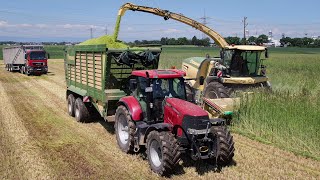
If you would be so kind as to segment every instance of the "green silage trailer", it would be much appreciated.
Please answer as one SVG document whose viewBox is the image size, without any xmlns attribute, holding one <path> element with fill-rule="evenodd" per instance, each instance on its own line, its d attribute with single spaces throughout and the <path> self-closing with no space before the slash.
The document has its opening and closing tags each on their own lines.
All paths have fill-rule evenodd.
<svg viewBox="0 0 320 180">
<path fill-rule="evenodd" d="M 157 69 L 158 67 L 161 50 L 159 47 L 130 49 L 115 49 L 109 48 L 104 44 L 100 45 L 83 45 L 69 46 L 65 48 L 64 64 L 65 66 L 65 75 L 67 87 L 66 94 L 66 98 L 68 102 L 68 114 L 75 117 L 77 121 L 84 122 L 92 120 L 91 114 L 97 111 L 106 120 L 114 115 L 116 110 L 116 104 L 120 98 L 130 94 L 129 81 L 132 71 L 134 70 Z"/>
</svg>

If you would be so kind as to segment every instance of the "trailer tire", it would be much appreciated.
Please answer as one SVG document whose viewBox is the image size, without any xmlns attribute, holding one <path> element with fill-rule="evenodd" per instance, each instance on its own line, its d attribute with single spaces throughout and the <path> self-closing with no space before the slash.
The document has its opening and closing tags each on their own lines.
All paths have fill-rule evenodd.
<svg viewBox="0 0 320 180">
<path fill-rule="evenodd" d="M 90 116 L 89 111 L 87 106 L 83 103 L 82 98 L 77 98 L 75 101 L 74 112 L 75 110 L 75 119 L 79 122 L 84 122 L 82 123 L 89 122 L 88 120 Z"/>
<path fill-rule="evenodd" d="M 221 83 L 217 82 L 210 82 L 205 88 L 204 93 L 204 97 L 211 99 L 224 98 L 229 98 L 229 95 L 227 90 L 226 87 L 224 87 Z"/>
<path fill-rule="evenodd" d="M 134 151 L 134 138 L 135 128 L 136 130 L 135 124 L 132 120 L 129 112 L 125 106 L 121 105 L 117 108 L 115 116 L 115 130 L 117 142 L 118 145 L 121 150 L 126 153 L 133 153 Z"/>
<path fill-rule="evenodd" d="M 73 117 L 75 117 L 75 98 L 73 94 L 69 94 L 67 99 L 68 105 L 68 114 Z"/>
<path fill-rule="evenodd" d="M 235 152 L 233 137 L 230 133 L 230 132 L 227 128 L 227 126 L 215 126 L 211 128 L 212 133 L 216 135 L 217 141 L 217 165 L 221 167 L 221 166 L 225 166 L 229 164 L 232 160 L 234 155 L 234 150 Z M 215 163 L 215 158 L 214 161 Z"/>
<path fill-rule="evenodd" d="M 151 167 L 152 171 L 162 176 L 169 176 L 173 171 L 176 165 L 179 161 L 181 152 L 179 150 L 179 145 L 176 138 L 174 136 L 171 132 L 167 131 L 157 132 L 159 131 L 152 131 L 148 134 L 147 139 L 147 155 L 150 167 Z"/>
</svg>

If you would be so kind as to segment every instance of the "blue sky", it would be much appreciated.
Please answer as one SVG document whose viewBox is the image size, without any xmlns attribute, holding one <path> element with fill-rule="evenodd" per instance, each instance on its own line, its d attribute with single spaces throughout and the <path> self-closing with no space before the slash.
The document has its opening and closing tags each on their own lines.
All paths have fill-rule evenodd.
<svg viewBox="0 0 320 180">
<path fill-rule="evenodd" d="M 8 40 L 21 41 L 82 41 L 90 38 L 90 28 L 93 28 L 93 36 L 96 37 L 103 35 L 106 31 L 107 26 L 107 34 L 112 34 L 116 19 L 118 9 L 123 4 L 127 2 L 169 10 L 177 13 L 181 13 L 189 17 L 202 22 L 202 18 L 206 13 L 208 26 L 215 30 L 223 36 L 243 36 L 243 27 L 242 20 L 244 16 L 248 17 L 248 24 L 247 28 L 249 36 L 254 35 L 267 34 L 271 30 L 275 38 L 279 39 L 283 33 L 287 36 L 293 37 L 316 36 L 320 36 L 320 12 L 319 14 L 320 1 L 314 0 L 296 1 L 298 0 L 271 0 L 267 1 L 247 0 L 231 0 L 227 1 L 199 0 L 133 0 L 129 1 L 119 0 L 92 0 L 88 1 L 80 0 L 30 0 L 26 1 L 20 0 L 0 0 L 0 41 Z M 149 39 L 159 39 L 162 37 L 173 37 L 175 38 L 185 36 L 189 38 L 195 35 L 201 39 L 202 33 L 188 26 L 172 20 L 164 21 L 163 18 L 140 12 L 127 11 L 122 20 L 119 39 L 126 41 Z"/>
</svg>

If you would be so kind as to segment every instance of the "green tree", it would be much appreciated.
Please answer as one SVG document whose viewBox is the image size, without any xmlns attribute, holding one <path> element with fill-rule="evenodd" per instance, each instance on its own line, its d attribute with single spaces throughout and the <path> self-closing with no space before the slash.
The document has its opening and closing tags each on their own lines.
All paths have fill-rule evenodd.
<svg viewBox="0 0 320 180">
<path fill-rule="evenodd" d="M 268 36 L 264 34 L 261 35 L 257 38 L 256 43 L 256 44 L 260 45 L 259 44 L 267 43 L 268 41 Z"/>
<path fill-rule="evenodd" d="M 255 44 L 257 40 L 257 38 L 253 36 L 250 36 L 248 39 L 248 43 L 251 44 Z"/>
</svg>

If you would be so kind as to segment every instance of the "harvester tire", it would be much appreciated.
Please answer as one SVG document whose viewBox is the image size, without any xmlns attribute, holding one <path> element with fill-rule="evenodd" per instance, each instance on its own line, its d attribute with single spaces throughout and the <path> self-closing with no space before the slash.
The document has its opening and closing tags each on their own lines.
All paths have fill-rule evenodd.
<svg viewBox="0 0 320 180">
<path fill-rule="evenodd" d="M 215 126 L 211 129 L 216 136 L 217 140 L 217 156 L 218 154 L 217 161 L 217 165 L 220 166 L 225 166 L 229 164 L 230 164 L 234 155 L 234 150 L 235 152 L 233 137 L 230 133 L 230 132 L 227 128 L 227 126 Z M 215 158 L 214 161 L 215 163 Z"/>
<path fill-rule="evenodd" d="M 174 136 L 171 132 L 167 131 L 157 132 L 159 131 L 152 131 L 148 134 L 147 139 L 147 155 L 149 163 L 150 166 L 152 171 L 162 176 L 169 176 L 173 171 L 176 165 L 179 161 L 181 152 L 179 150 L 179 145 L 176 138 Z"/>
<path fill-rule="evenodd" d="M 229 96 L 227 88 L 222 85 L 221 83 L 217 82 L 210 82 L 205 88 L 204 93 L 204 97 L 211 99 L 224 98 L 229 98 Z"/>
<path fill-rule="evenodd" d="M 82 123 L 89 122 L 89 118 L 90 116 L 89 111 L 87 106 L 83 103 L 82 98 L 81 99 L 80 97 L 75 100 L 74 112 L 75 110 L 75 119 L 79 122 L 84 122 Z"/>
<path fill-rule="evenodd" d="M 120 105 L 117 109 L 116 111 L 115 118 L 115 130 L 117 142 L 119 147 L 123 152 L 128 153 L 134 153 L 134 138 L 135 128 L 136 130 L 135 124 L 132 120 L 129 112 L 125 106 Z"/>
<path fill-rule="evenodd" d="M 73 117 L 75 116 L 75 98 L 73 94 L 69 94 L 67 99 L 68 105 L 68 114 Z"/>
</svg>

